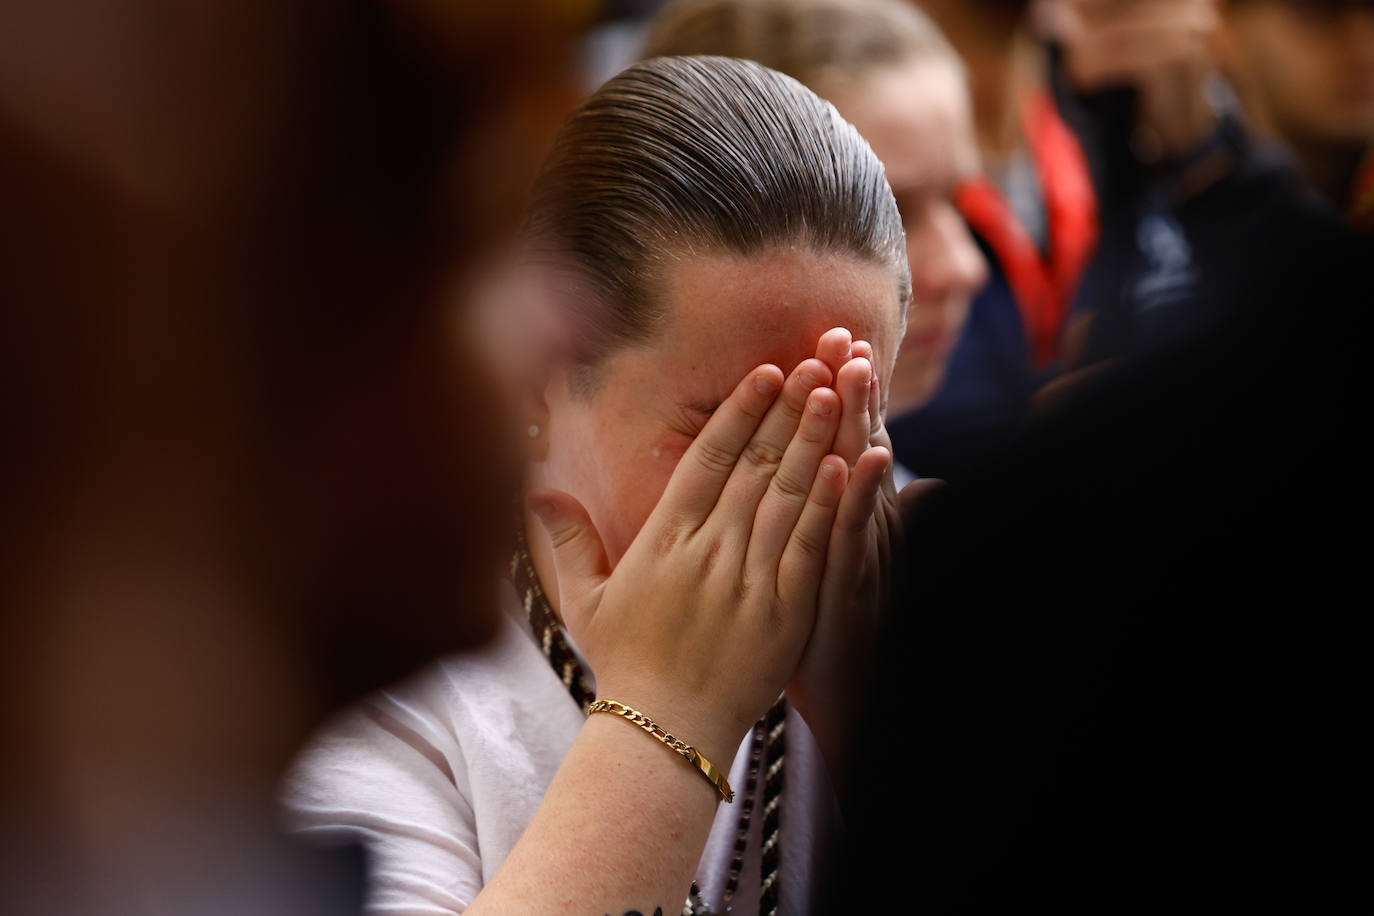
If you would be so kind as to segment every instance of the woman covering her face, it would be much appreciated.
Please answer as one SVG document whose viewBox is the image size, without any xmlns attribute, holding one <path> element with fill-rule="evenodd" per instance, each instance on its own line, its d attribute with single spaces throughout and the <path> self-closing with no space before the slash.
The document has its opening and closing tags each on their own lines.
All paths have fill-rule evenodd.
<svg viewBox="0 0 1374 916">
<path fill-rule="evenodd" d="M 807 912 L 815 861 L 834 822 L 835 799 L 826 774 L 838 769 L 882 590 L 896 509 L 880 407 L 901 338 L 909 281 L 901 221 L 878 159 L 834 109 L 788 77 L 743 60 L 659 58 L 634 66 L 607 84 L 565 122 L 538 186 L 527 219 L 529 247 L 558 278 L 560 303 L 596 314 L 600 331 L 530 399 L 531 487 L 523 537 L 513 554 L 505 629 L 488 651 L 450 658 L 335 722 L 302 757 L 286 789 L 293 821 L 306 835 L 359 838 L 371 849 L 374 908 L 415 912 L 666 912 L 779 911 Z"/>
<path fill-rule="evenodd" d="M 971 301 L 987 282 L 987 265 L 952 199 L 961 183 L 982 173 L 968 84 L 963 62 L 935 24 L 913 4 L 898 0 L 672 0 L 654 18 L 644 48 L 645 55 L 716 54 L 750 59 L 795 77 L 832 104 L 859 131 L 883 163 L 903 221 L 912 280 L 912 304 L 887 400 L 893 417 L 921 408 L 935 395 L 968 318 Z"/>
</svg>

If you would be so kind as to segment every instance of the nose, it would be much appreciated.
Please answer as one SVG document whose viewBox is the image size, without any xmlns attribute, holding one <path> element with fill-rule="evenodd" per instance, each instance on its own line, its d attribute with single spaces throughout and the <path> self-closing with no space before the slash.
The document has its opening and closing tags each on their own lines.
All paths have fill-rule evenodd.
<svg viewBox="0 0 1374 916">
<path fill-rule="evenodd" d="M 931 207 L 923 220 L 908 233 L 908 255 L 912 276 L 913 300 L 918 303 L 942 304 L 952 300 L 967 300 L 981 290 L 988 280 L 988 266 L 962 218 L 952 204 L 942 201 Z"/>
</svg>

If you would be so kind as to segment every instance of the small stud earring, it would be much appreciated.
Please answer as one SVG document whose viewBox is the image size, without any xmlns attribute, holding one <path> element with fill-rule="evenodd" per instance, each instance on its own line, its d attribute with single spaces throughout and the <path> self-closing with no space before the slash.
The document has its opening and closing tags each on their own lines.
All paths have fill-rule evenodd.
<svg viewBox="0 0 1374 916">
<path fill-rule="evenodd" d="M 537 439 L 540 433 L 540 427 L 535 424 L 530 424 L 527 430 L 528 437 L 531 439 Z"/>
</svg>

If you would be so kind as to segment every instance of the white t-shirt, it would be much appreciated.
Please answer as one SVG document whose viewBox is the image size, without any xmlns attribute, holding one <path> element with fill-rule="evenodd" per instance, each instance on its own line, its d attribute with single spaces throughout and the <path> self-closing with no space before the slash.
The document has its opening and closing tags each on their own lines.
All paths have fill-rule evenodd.
<svg viewBox="0 0 1374 916">
<path fill-rule="evenodd" d="M 369 914 L 461 914 L 498 869 L 524 831 L 585 718 L 538 648 L 513 589 L 506 587 L 498 636 L 481 651 L 444 658 L 399 686 L 378 693 L 327 723 L 292 765 L 283 788 L 290 829 L 308 840 L 361 842 L 369 854 Z M 799 715 L 788 709 L 782 812 L 779 913 L 811 913 L 826 851 L 838 828 L 838 809 L 817 745 Z M 749 740 L 746 735 L 728 776 L 737 793 L 734 805 L 720 805 L 695 878 L 710 911 L 721 912 L 747 773 Z M 744 866 L 731 907 L 734 914 L 758 911 L 763 781 L 760 777 Z"/>
</svg>

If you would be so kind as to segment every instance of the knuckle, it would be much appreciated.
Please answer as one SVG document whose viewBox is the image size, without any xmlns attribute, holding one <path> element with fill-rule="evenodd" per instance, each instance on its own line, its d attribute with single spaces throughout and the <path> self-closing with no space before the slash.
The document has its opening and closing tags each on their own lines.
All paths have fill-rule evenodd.
<svg viewBox="0 0 1374 916">
<path fill-rule="evenodd" d="M 658 532 L 654 540 L 654 546 L 657 553 L 661 555 L 670 553 L 678 544 L 680 540 L 680 531 L 675 527 L 671 526 L 667 526 Z"/>
<path fill-rule="evenodd" d="M 793 616 L 788 603 L 782 596 L 775 593 L 767 608 L 762 620 L 767 629 L 770 642 L 787 636 L 792 623 Z"/>
<path fill-rule="evenodd" d="M 869 526 L 873 519 L 873 513 L 859 510 L 839 519 L 838 529 L 857 538 L 867 535 Z"/>
<path fill-rule="evenodd" d="M 718 567 L 723 555 L 723 545 L 719 539 L 713 538 L 706 541 L 703 545 L 700 561 L 700 570 L 703 575 Z"/>
<path fill-rule="evenodd" d="M 808 445 L 826 447 L 835 435 L 835 431 L 827 421 L 827 418 L 813 416 L 812 421 L 801 425 L 798 430 L 797 438 Z"/>
<path fill-rule="evenodd" d="M 753 590 L 752 585 L 747 576 L 742 573 L 733 578 L 731 582 L 733 597 L 736 604 L 741 606 L 745 604 L 749 598 Z"/>
<path fill-rule="evenodd" d="M 712 472 L 728 472 L 733 468 L 736 462 L 735 456 L 727 450 L 708 440 L 699 439 L 692 451 L 700 465 L 706 470 Z"/>
<path fill-rule="evenodd" d="M 798 528 L 793 531 L 791 540 L 793 548 L 808 559 L 819 560 L 824 559 L 826 548 L 822 540 L 803 528 Z"/>
<path fill-rule="evenodd" d="M 753 441 L 747 446 L 740 459 L 752 466 L 766 470 L 777 467 L 781 463 L 782 454 L 779 450 L 769 443 L 761 441 Z"/>
<path fill-rule="evenodd" d="M 770 489 L 777 495 L 788 501 L 801 501 L 806 499 L 810 491 L 810 487 L 784 468 L 774 475 L 770 483 Z"/>
</svg>

